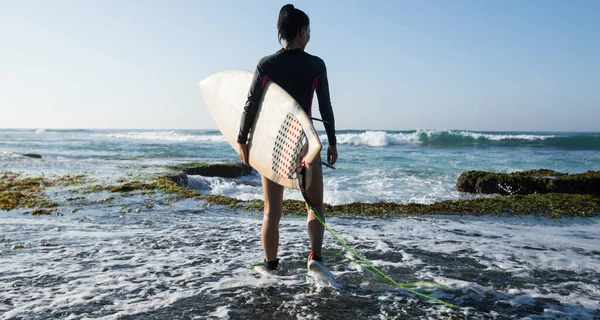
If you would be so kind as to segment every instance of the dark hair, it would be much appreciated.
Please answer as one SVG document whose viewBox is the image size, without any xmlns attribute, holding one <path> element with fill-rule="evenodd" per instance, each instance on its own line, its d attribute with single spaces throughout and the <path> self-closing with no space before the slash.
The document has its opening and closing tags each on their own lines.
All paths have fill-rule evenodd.
<svg viewBox="0 0 600 320">
<path fill-rule="evenodd" d="M 280 44 L 282 40 L 289 42 L 293 41 L 296 36 L 298 29 L 302 29 L 309 26 L 309 19 L 305 12 L 295 8 L 292 4 L 285 4 L 281 9 L 279 15 L 277 27 L 278 27 L 279 40 Z"/>
</svg>

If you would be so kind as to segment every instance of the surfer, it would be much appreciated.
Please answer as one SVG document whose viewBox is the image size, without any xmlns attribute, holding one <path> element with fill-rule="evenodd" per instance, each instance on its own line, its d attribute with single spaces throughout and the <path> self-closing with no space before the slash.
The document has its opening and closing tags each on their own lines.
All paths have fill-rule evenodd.
<svg viewBox="0 0 600 320">
<path fill-rule="evenodd" d="M 327 150 L 327 162 L 332 165 L 337 161 L 337 155 L 334 116 L 330 100 L 328 80 L 324 61 L 318 57 L 308 54 L 304 50 L 310 39 L 309 16 L 289 3 L 281 8 L 277 24 L 280 44 L 283 40 L 282 49 L 271 55 L 262 58 L 257 65 L 241 119 L 240 129 L 237 141 L 242 162 L 249 165 L 247 140 L 250 128 L 254 122 L 264 87 L 270 81 L 276 83 L 289 93 L 299 104 L 307 114 L 311 116 L 313 93 L 317 93 L 320 114 L 323 120 L 329 143 Z M 284 187 L 263 176 L 261 177 L 264 196 L 264 215 L 261 234 L 262 244 L 265 257 L 265 269 L 276 270 L 279 263 L 277 256 L 279 241 L 279 224 L 283 209 L 283 195 Z M 309 267 L 312 262 L 322 262 L 322 247 L 324 228 L 307 204 L 307 229 L 311 250 L 309 257 Z M 322 167 L 316 164 L 312 172 L 312 185 L 306 192 L 310 200 L 316 208 L 321 218 L 324 218 L 323 201 L 323 182 Z"/>
</svg>

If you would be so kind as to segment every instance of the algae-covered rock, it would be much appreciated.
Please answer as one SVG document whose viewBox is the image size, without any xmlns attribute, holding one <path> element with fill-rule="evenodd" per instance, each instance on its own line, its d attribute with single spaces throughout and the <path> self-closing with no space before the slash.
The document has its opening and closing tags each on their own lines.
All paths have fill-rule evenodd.
<svg viewBox="0 0 600 320">
<path fill-rule="evenodd" d="M 20 173 L 6 172 L 0 172 L 0 210 L 10 210 L 23 207 L 27 208 L 40 207 L 54 207 L 58 204 L 45 199 L 44 190 L 48 187 L 54 185 L 54 182 L 44 177 L 22 177 Z"/>
<path fill-rule="evenodd" d="M 456 184 L 459 191 L 474 193 L 477 193 L 476 188 L 477 181 L 483 176 L 487 174 L 487 172 L 483 171 L 472 170 L 472 171 L 463 172 L 459 177 Z"/>
<path fill-rule="evenodd" d="M 548 182 L 548 188 L 557 193 L 566 193 L 581 194 L 600 195 L 600 171 L 589 171 L 579 174 L 573 174 L 565 176 L 561 179 L 553 179 Z"/>
<path fill-rule="evenodd" d="M 252 167 L 239 163 L 218 163 L 214 164 L 204 163 L 186 163 L 170 167 L 170 168 L 183 171 L 188 175 L 200 175 L 210 177 L 214 177 L 233 178 L 252 174 L 253 170 Z"/>
<path fill-rule="evenodd" d="M 326 216 L 335 215 L 352 215 L 386 217 L 405 214 L 415 215 L 426 214 L 461 215 L 472 215 L 476 216 L 487 215 L 539 215 L 551 218 L 568 217 L 592 217 L 600 213 L 600 197 L 588 195 L 564 194 L 534 194 L 530 195 L 515 195 L 504 197 L 483 198 L 463 200 L 451 200 L 427 204 L 408 203 L 404 204 L 389 202 L 365 203 L 353 203 L 338 205 L 323 204 Z M 206 201 L 211 204 L 220 205 L 230 208 L 252 211 L 262 211 L 264 203 L 262 200 L 252 200 L 246 201 L 220 195 L 197 195 L 197 199 Z M 283 200 L 283 212 L 287 214 L 306 215 L 306 207 L 304 202 L 296 200 Z"/>
<path fill-rule="evenodd" d="M 46 189 L 52 187 L 64 187 L 83 184 L 93 180 L 88 178 L 83 175 L 66 175 L 54 178 L 42 176 L 24 176 L 20 173 L 0 171 L 0 210 L 10 210 L 18 208 L 35 208 L 37 209 L 26 213 L 37 214 L 47 214 L 43 212 L 44 208 L 54 208 L 58 206 L 56 202 L 48 200 L 45 193 Z M 38 212 L 37 210 L 43 210 Z"/>
<path fill-rule="evenodd" d="M 499 173 L 480 171 L 470 171 L 462 173 L 458 179 L 456 185 L 459 191 L 474 193 L 489 194 L 514 195 L 542 194 L 551 193 L 564 193 L 579 194 L 600 195 L 600 171 L 590 171 L 580 174 L 569 174 L 546 169 L 533 170 L 509 173 Z"/>
<path fill-rule="evenodd" d="M 184 172 L 177 172 L 179 173 L 175 173 L 167 175 L 167 178 L 176 184 L 181 187 L 187 187 L 188 183 L 188 178 L 186 173 Z"/>
</svg>

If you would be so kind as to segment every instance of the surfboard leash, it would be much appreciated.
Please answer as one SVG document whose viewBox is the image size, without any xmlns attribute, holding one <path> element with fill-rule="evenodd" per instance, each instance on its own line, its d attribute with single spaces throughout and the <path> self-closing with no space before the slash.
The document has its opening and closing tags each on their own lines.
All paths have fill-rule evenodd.
<svg viewBox="0 0 600 320">
<path fill-rule="evenodd" d="M 400 284 L 374 266 L 366 259 L 352 248 L 342 239 L 327 225 L 319 214 L 315 207 L 308 197 L 304 188 L 305 184 L 306 164 L 302 162 L 297 169 L 300 190 L 305 201 L 309 206 L 318 220 L 323 226 L 344 248 L 350 252 L 367 266 L 367 268 L 353 259 L 346 257 L 348 259 L 357 264 L 378 277 L 382 280 L 398 287 L 406 291 L 426 299 L 434 301 L 453 308 L 460 308 L 453 304 L 419 292 L 407 287 L 407 285 L 413 285 L 419 283 L 404 284 Z M 445 287 L 447 286 L 439 285 Z"/>
</svg>

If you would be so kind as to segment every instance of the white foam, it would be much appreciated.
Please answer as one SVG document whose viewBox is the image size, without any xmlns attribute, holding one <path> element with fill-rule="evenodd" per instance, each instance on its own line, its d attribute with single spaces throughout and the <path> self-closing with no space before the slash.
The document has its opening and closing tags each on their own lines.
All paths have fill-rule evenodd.
<svg viewBox="0 0 600 320">
<path fill-rule="evenodd" d="M 23 157 L 22 155 L 7 151 L 0 151 L 0 156 L 13 157 Z"/>
<path fill-rule="evenodd" d="M 420 131 L 412 133 L 390 133 L 383 131 L 367 131 L 362 133 L 340 134 L 336 134 L 337 143 L 342 144 L 346 144 L 360 146 L 366 146 L 381 147 L 391 145 L 414 144 L 420 143 L 419 139 Z M 321 141 L 328 141 L 326 134 L 320 136 Z"/>
<path fill-rule="evenodd" d="M 229 311 L 229 307 L 225 306 L 219 306 L 214 312 L 209 314 L 209 316 L 218 318 L 223 319 L 229 319 L 228 315 L 230 310 Z"/>
<path fill-rule="evenodd" d="M 389 201 L 401 203 L 409 202 L 430 204 L 441 199 L 453 199 L 458 197 L 457 192 L 443 188 L 438 189 L 434 186 L 429 190 L 422 189 L 429 186 L 428 181 L 411 177 L 374 179 L 371 175 L 379 174 L 371 171 L 357 176 L 333 177 L 326 179 L 327 187 L 324 191 L 324 202 L 333 205 L 337 205 L 355 202 L 367 202 Z M 206 194 L 224 195 L 242 200 L 260 200 L 264 198 L 260 177 L 227 178 L 195 176 L 188 176 L 188 188 L 196 190 L 201 193 Z M 303 200 L 303 195 L 296 189 L 285 189 L 283 198 L 291 200 Z M 411 196 L 421 192 L 432 193 L 428 196 Z M 363 181 L 374 181 L 367 184 Z"/>
<path fill-rule="evenodd" d="M 117 133 L 95 134 L 91 136 L 97 136 L 121 139 L 146 140 L 161 141 L 169 141 L 186 142 L 191 141 L 214 142 L 226 142 L 225 138 L 221 135 L 200 135 L 190 134 L 172 131 L 165 132 L 157 131 L 149 131 L 147 132 L 131 132 Z"/>
<path fill-rule="evenodd" d="M 465 131 L 463 131 L 458 133 L 459 135 L 476 139 L 484 138 L 490 140 L 494 141 L 507 140 L 531 140 L 529 141 L 538 140 L 545 140 L 549 138 L 554 138 L 554 135 L 541 135 L 521 134 L 517 134 L 513 135 L 509 134 L 488 134 Z"/>
<path fill-rule="evenodd" d="M 466 131 L 455 131 L 440 129 L 438 130 L 418 130 L 411 132 L 396 133 L 384 131 L 367 131 L 359 133 L 340 133 L 336 136 L 338 144 L 344 144 L 358 146 L 362 146 L 383 147 L 391 145 L 419 145 L 423 143 L 424 136 L 428 140 L 444 134 L 451 136 L 472 138 L 476 140 L 481 139 L 486 139 L 491 141 L 512 140 L 525 140 L 529 141 L 540 140 L 556 137 L 552 135 L 511 134 L 501 134 L 481 133 Z M 320 138 L 324 143 L 328 141 L 327 135 L 321 135 Z"/>
<path fill-rule="evenodd" d="M 194 189 L 201 193 L 208 194 L 223 195 L 243 200 L 263 199 L 262 187 L 259 176 L 248 176 L 235 179 L 231 178 L 209 177 L 190 175 L 192 176 L 188 176 L 188 188 Z"/>
<path fill-rule="evenodd" d="M 12 301 L 10 306 L 0 303 L 4 318 L 45 316 L 59 312 L 65 318 L 114 319 L 124 316 L 158 312 L 191 297 L 213 317 L 227 318 L 243 304 L 250 306 L 265 300 L 255 294 L 272 287 L 283 293 L 280 308 L 303 318 L 315 313 L 310 304 L 325 292 L 312 289 L 303 274 L 308 244 L 304 218 L 283 217 L 280 228 L 280 255 L 283 274 L 269 278 L 246 268 L 247 264 L 262 259 L 259 231 L 261 216 L 234 216 L 224 213 L 184 214 L 167 210 L 133 215 L 126 222 L 100 215 L 98 221 L 82 222 L 66 217 L 27 217 L 11 212 L 0 223 L 4 236 L 26 244 L 26 249 L 4 252 L 0 257 L 0 285 L 5 301 Z M 543 303 L 548 313 L 590 319 L 597 305 L 597 287 L 574 280 L 600 269 L 600 260 L 589 252 L 597 250 L 599 219 L 548 220 L 543 218 L 443 217 L 390 219 L 350 218 L 328 218 L 328 225 L 351 246 L 366 255 L 377 254 L 373 264 L 383 269 L 407 269 L 412 279 L 432 280 L 455 289 L 451 294 L 433 286 L 425 290 L 434 296 L 449 301 L 471 301 L 458 312 L 476 317 L 482 314 L 480 308 L 472 308 L 473 302 L 504 301 L 517 310 Z M 406 295 L 365 272 L 357 272 L 354 264 L 342 260 L 330 263 L 330 269 L 337 278 L 360 277 L 358 289 L 341 289 L 339 295 L 349 294 L 376 303 L 383 313 L 398 310 L 394 305 L 414 306 L 421 300 Z M 479 272 L 504 272 L 509 285 L 515 285 L 511 277 L 529 278 L 518 275 L 525 269 L 546 272 L 568 270 L 575 273 L 571 280 L 564 282 L 548 282 L 541 286 L 510 287 L 504 290 L 491 288 L 470 278 L 455 279 L 452 275 L 460 273 L 461 259 L 471 259 L 484 266 Z M 430 318 L 438 318 L 441 312 L 448 312 L 448 308 L 432 302 L 426 309 L 418 308 Z M 329 234 L 325 240 L 325 247 L 344 252 Z M 49 248 L 38 247 L 41 241 L 62 242 L 63 247 Z M 194 200 L 176 204 L 183 209 L 199 205 Z M 210 308 L 202 302 L 210 300 L 218 303 Z M 150 230 L 145 223 L 146 219 L 156 222 Z M 447 257 L 446 261 L 427 258 L 432 256 Z M 82 309 L 90 310 L 84 315 L 75 312 Z M 570 290 L 568 296 L 561 293 L 566 288 Z M 77 215 L 88 215 L 85 208 Z M 452 272 L 443 272 L 453 264 Z M 136 223 L 136 217 L 144 218 Z"/>
</svg>

